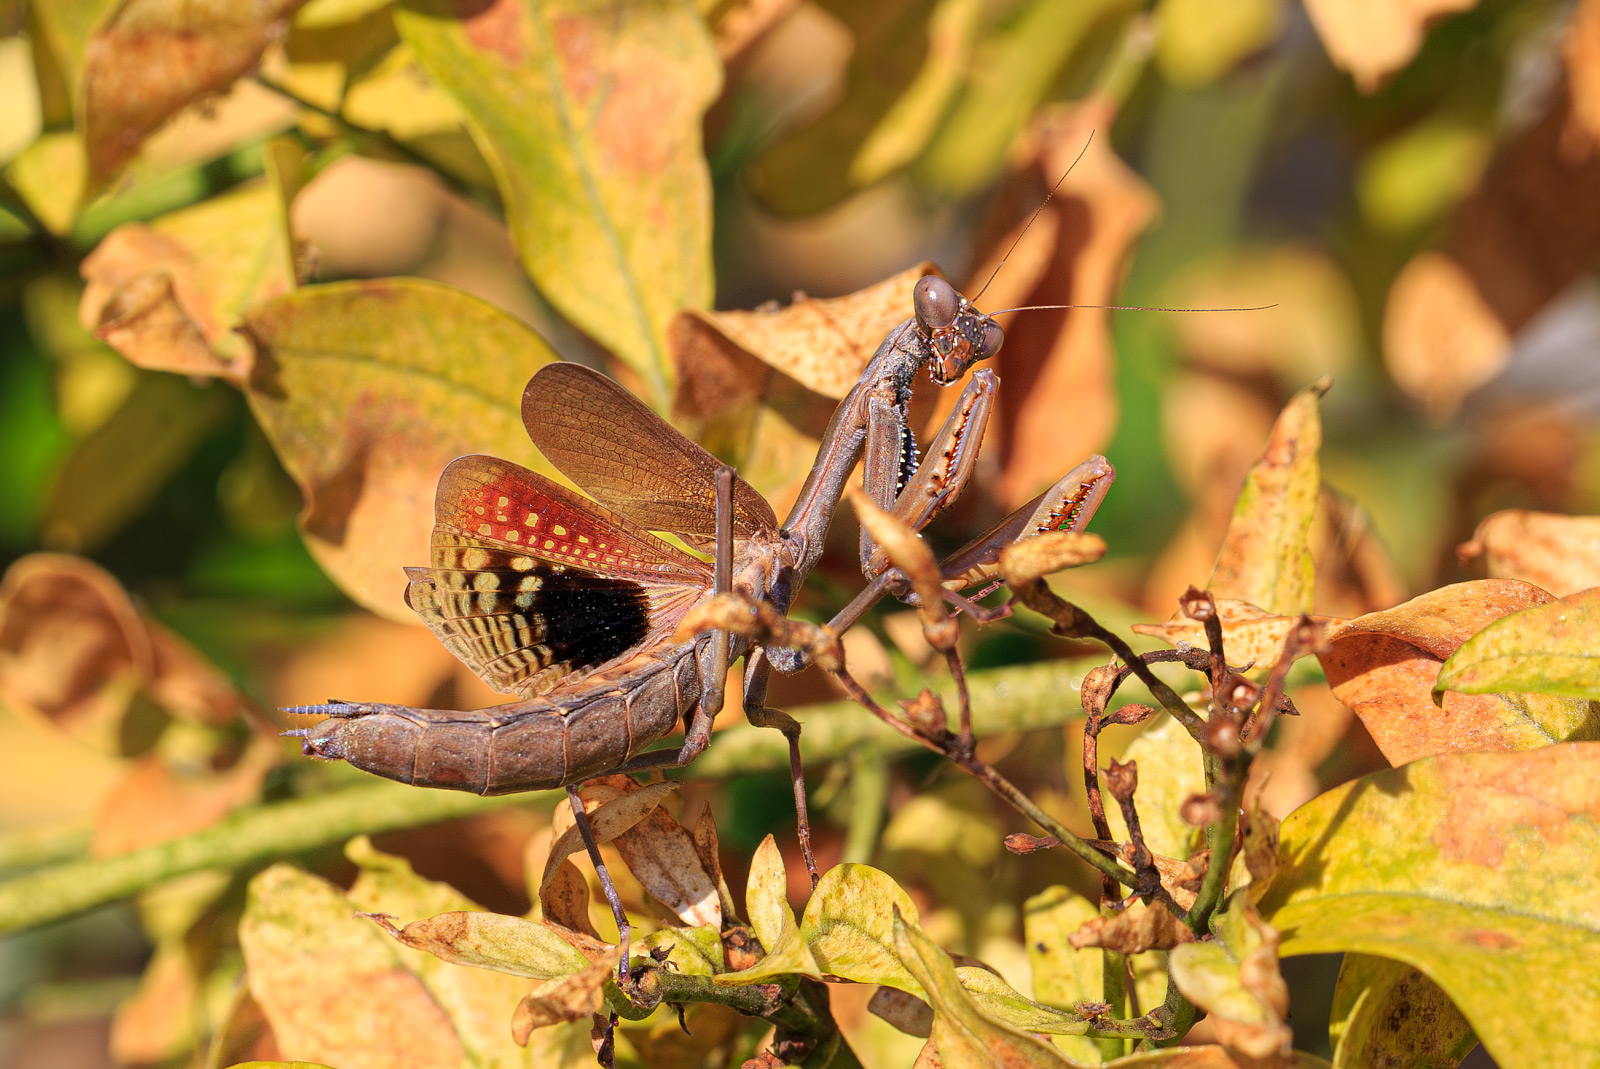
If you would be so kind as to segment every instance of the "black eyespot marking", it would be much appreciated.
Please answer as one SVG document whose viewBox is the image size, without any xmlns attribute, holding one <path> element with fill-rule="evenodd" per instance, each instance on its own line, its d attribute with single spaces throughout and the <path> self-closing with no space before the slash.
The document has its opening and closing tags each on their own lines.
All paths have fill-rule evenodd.
<svg viewBox="0 0 1600 1069">
<path fill-rule="evenodd" d="M 575 669 L 592 667 L 620 655 L 643 640 L 648 628 L 647 605 L 643 587 L 634 581 L 587 576 L 574 576 L 575 582 L 563 582 L 557 576 L 540 591 L 544 595 L 533 608 L 544 617 L 546 640 L 554 661 L 563 662 Z"/>
</svg>

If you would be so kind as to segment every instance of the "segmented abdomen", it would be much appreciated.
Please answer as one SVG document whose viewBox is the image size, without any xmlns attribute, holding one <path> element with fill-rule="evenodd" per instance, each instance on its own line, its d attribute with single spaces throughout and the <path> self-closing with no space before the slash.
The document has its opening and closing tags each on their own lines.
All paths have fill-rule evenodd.
<svg viewBox="0 0 1600 1069">
<path fill-rule="evenodd" d="M 421 709 L 394 705 L 337 704 L 327 707 L 330 717 L 304 732 L 303 750 L 309 755 L 342 760 L 371 773 L 418 786 L 461 790 L 490 795 L 554 788 L 611 770 L 672 731 L 699 699 L 699 678 L 693 642 L 637 656 L 575 692 L 467 712 Z"/>
</svg>

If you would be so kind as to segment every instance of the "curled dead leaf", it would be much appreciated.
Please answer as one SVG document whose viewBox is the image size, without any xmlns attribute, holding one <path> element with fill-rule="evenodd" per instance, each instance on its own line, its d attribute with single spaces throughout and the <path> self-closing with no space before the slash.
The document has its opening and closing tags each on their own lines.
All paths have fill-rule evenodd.
<svg viewBox="0 0 1600 1069">
<path fill-rule="evenodd" d="M 641 787 L 626 794 L 617 788 L 601 785 L 586 787 L 585 810 L 593 803 L 596 807 L 588 813 L 591 829 L 597 843 L 610 842 L 646 818 L 669 794 L 680 786 L 675 780 Z M 558 867 L 571 855 L 586 848 L 569 812 L 563 821 L 560 806 L 551 829 L 555 836 L 540 883 L 541 895 Z M 617 792 L 607 797 L 601 792 Z"/>
<path fill-rule="evenodd" d="M 1022 585 L 1065 569 L 1091 563 L 1102 558 L 1108 547 L 1099 535 L 1072 531 L 1051 531 L 1006 547 L 1001 553 L 999 562 L 1001 571 L 1007 578 L 1008 584 Z"/>
<path fill-rule="evenodd" d="M 1008 338 L 996 363 L 1004 384 L 1000 396 L 1004 470 L 995 492 L 1007 509 L 1020 505 L 1059 476 L 1061 459 L 1088 455 L 1103 450 L 1118 417 L 1108 310 L 1092 308 L 1021 313 L 1005 326 Z M 1103 135 L 1116 118 L 1116 105 L 1108 97 L 1092 96 L 1073 106 L 1046 111 L 1035 131 L 1039 166 L 1051 179 L 1066 174 L 1051 201 L 1059 218 L 1053 256 L 1037 284 L 1019 305 L 1106 304 L 1114 300 L 1130 247 L 1160 211 L 1158 201 L 1148 185 L 1116 155 L 1110 138 Z"/>
<path fill-rule="evenodd" d="M 1148 906 L 1134 904 L 1127 909 L 1110 915 L 1091 918 L 1067 938 L 1072 948 L 1100 947 L 1126 954 L 1133 954 L 1155 949 L 1165 950 L 1194 940 L 1194 936 L 1183 922 L 1172 915 L 1162 902 L 1157 901 Z"/>
<path fill-rule="evenodd" d="M 525 1046 L 534 1030 L 554 1024 L 585 1019 L 599 1012 L 604 1005 L 603 984 L 615 972 L 620 951 L 613 948 L 580 972 L 544 982 L 523 998 L 514 1011 L 512 1022 L 512 1036 L 519 1045 Z"/>
<path fill-rule="evenodd" d="M 567 860 L 562 860 L 538 894 L 543 920 L 597 940 L 601 938 L 594 927 L 588 911 L 590 898 L 587 884 L 577 867 Z"/>
<path fill-rule="evenodd" d="M 91 746 L 112 753 L 138 749 L 152 740 L 124 730 L 123 720 L 140 690 L 153 699 L 166 714 L 195 723 L 223 726 L 249 711 L 248 705 L 223 674 L 183 640 L 141 614 L 116 579 L 86 559 L 58 554 L 32 554 L 14 562 L 0 582 L 0 695 L 11 708 L 45 720 Z"/>
</svg>

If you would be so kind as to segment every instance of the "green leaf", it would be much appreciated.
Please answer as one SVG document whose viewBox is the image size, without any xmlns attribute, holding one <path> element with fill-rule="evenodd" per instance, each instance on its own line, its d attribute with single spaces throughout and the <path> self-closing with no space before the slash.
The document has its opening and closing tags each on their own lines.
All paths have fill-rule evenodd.
<svg viewBox="0 0 1600 1069">
<path fill-rule="evenodd" d="M 1330 1031 L 1336 1069 L 1354 1069 L 1374 1065 L 1404 1065 L 1424 1069 L 1454 1069 L 1479 1042 L 1462 1014 L 1439 987 L 1413 967 L 1386 958 L 1354 953 L 1345 955 L 1334 994 Z"/>
<path fill-rule="evenodd" d="M 772 835 L 768 835 L 758 848 L 752 861 L 746 891 L 746 909 L 751 926 L 767 954 L 753 966 L 739 972 L 720 974 L 715 977 L 715 983 L 731 986 L 760 982 L 779 975 L 798 974 L 820 979 L 822 974 L 797 925 L 787 899 L 787 876 L 782 858 Z"/>
<path fill-rule="evenodd" d="M 1168 959 L 1172 977 L 1184 996 L 1210 1015 L 1215 1034 L 1225 1047 L 1249 1058 L 1266 1059 L 1288 1055 L 1293 1035 L 1282 1019 L 1288 1008 L 1288 990 L 1278 970 L 1278 934 L 1262 921 L 1250 904 L 1245 889 L 1231 894 L 1226 911 L 1214 920 L 1217 940 L 1182 944 L 1172 949 Z"/>
<path fill-rule="evenodd" d="M 1465 641 L 1445 663 L 1434 686 L 1435 694 L 1447 690 L 1473 694 L 1516 691 L 1563 695 L 1593 700 L 1600 699 L 1600 587 L 1509 614 Z"/>
<path fill-rule="evenodd" d="M 646 379 L 658 408 L 669 400 L 670 365 L 665 344 L 665 328 L 677 309 L 709 307 L 712 295 L 710 178 L 701 150 L 701 119 L 720 88 L 720 66 L 708 32 L 690 4 L 671 0 L 633 0 L 605 7 L 565 0 L 499 0 L 462 19 L 453 0 L 419 0 L 414 9 L 396 13 L 399 29 L 422 65 L 465 108 L 476 140 L 496 173 L 515 243 L 529 274 L 555 307 Z"/>
<path fill-rule="evenodd" d="M 441 284 L 412 279 L 387 279 L 305 287 L 255 308 L 243 325 L 256 350 L 247 385 L 252 407 L 285 467 L 308 500 L 299 524 L 312 554 L 336 582 L 359 603 L 393 619 L 414 622 L 417 617 L 404 605 L 404 567 L 428 562 L 435 483 L 446 464 L 465 453 L 484 452 L 554 475 L 527 438 L 520 415 L 521 392 L 534 371 L 556 357 L 536 333 L 486 302 Z"/>
<path fill-rule="evenodd" d="M 896 907 L 891 918 L 895 950 L 905 968 L 925 990 L 934 1012 L 931 1040 L 937 1047 L 943 1064 L 966 1067 L 1004 1067 L 1012 1069 L 1028 1066 L 1060 1069 L 1070 1064 L 1050 1046 L 985 1017 L 960 982 L 951 958 L 914 924 L 908 924 Z"/>
<path fill-rule="evenodd" d="M 1600 901 L 1593 893 L 1594 873 L 1600 865 L 1600 743 L 1566 743 L 1514 754 L 1478 753 L 1439 756 L 1371 775 L 1324 794 L 1288 816 L 1282 828 L 1279 874 L 1259 905 L 1262 915 L 1283 933 L 1282 954 L 1352 951 L 1391 958 L 1419 968 L 1455 1002 L 1500 1066 L 1586 1065 L 1600 1046 L 1600 979 L 1593 965 L 1600 955 Z M 1555 1028 L 1536 1008 L 1560 1008 Z"/>
<path fill-rule="evenodd" d="M 60 236 L 70 230 L 81 209 L 86 167 L 86 161 L 82 142 L 74 132 L 48 132 L 36 140 L 7 165 L 4 176 L 30 210 L 51 233 Z"/>
<path fill-rule="evenodd" d="M 724 966 L 723 945 L 716 925 L 702 925 L 694 928 L 663 927 L 635 942 L 636 957 L 659 948 L 666 948 L 669 952 L 665 960 L 669 967 L 680 974 L 710 976 L 722 972 Z"/>
<path fill-rule="evenodd" d="M 142 371 L 124 400 L 110 416 L 70 450 L 58 472 L 45 505 L 41 525 L 48 540 L 57 546 L 85 551 L 99 548 L 142 510 L 207 437 L 237 409 L 232 392 L 217 384 L 198 386 L 185 377 Z"/>
<path fill-rule="evenodd" d="M 1320 488 L 1319 452 L 1322 440 L 1319 401 L 1329 386 L 1326 380 L 1300 390 L 1287 404 L 1275 424 L 1262 455 L 1250 471 L 1238 499 L 1208 587 L 1215 597 L 1239 599 L 1279 616 L 1311 612 L 1314 571 L 1309 544 L 1309 532 Z"/>
<path fill-rule="evenodd" d="M 955 968 L 956 978 L 974 1004 L 985 1017 L 1022 1031 L 1071 1036 L 1082 1036 L 1089 1030 L 1088 1022 L 1080 1015 L 1043 1005 L 1025 997 L 989 969 L 973 966 Z"/>
<path fill-rule="evenodd" d="M 926 999 L 923 987 L 902 964 L 893 944 L 896 911 L 911 924 L 917 923 L 917 911 L 909 895 L 886 873 L 866 865 L 840 864 L 824 874 L 812 894 L 802 917 L 800 933 L 821 971 L 859 982 L 883 984 Z"/>
</svg>

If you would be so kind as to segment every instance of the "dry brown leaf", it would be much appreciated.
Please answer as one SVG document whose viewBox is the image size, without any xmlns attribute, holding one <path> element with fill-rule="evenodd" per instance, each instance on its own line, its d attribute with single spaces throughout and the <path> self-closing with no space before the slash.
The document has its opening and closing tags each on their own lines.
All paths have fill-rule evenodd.
<svg viewBox="0 0 1600 1069">
<path fill-rule="evenodd" d="M 1111 915 L 1091 918 L 1067 938 L 1072 948 L 1100 947 L 1128 954 L 1134 954 L 1153 949 L 1164 950 L 1183 943 L 1194 941 L 1194 936 L 1183 922 L 1172 915 L 1162 902 L 1157 901 L 1147 907 L 1136 903 L 1127 909 Z"/>
<path fill-rule="evenodd" d="M 703 867 L 716 884 L 721 905 L 724 928 L 737 923 L 739 915 L 732 898 L 731 891 L 721 869 L 719 838 L 711 810 L 707 804 L 694 823 L 691 832 L 695 848 Z"/>
<path fill-rule="evenodd" d="M 514 1011 L 512 1022 L 512 1036 L 519 1045 L 526 1045 L 531 1034 L 536 1029 L 559 1023 L 580 1020 L 599 1012 L 604 1003 L 602 988 L 605 981 L 616 969 L 620 954 L 619 949 L 611 949 L 581 972 L 545 982 L 523 998 Z"/>
<path fill-rule="evenodd" d="M 1319 658 L 1335 695 L 1354 710 L 1386 758 L 1395 766 L 1430 755 L 1464 751 L 1513 751 L 1538 746 L 1592 730 L 1591 704 L 1576 699 L 1540 694 L 1463 694 L 1447 691 L 1436 705 L 1432 693 L 1442 663 L 1469 637 L 1508 613 L 1554 600 L 1547 591 L 1512 579 L 1490 579 L 1452 585 L 1423 595 L 1393 609 L 1362 616 L 1338 626 L 1328 634 L 1329 650 Z"/>
<path fill-rule="evenodd" d="M 1543 116 L 1508 141 L 1493 158 L 1478 185 L 1456 210 L 1451 235 L 1443 252 L 1421 254 L 1397 277 L 1385 315 L 1384 339 L 1387 362 L 1397 381 L 1439 415 L 1448 414 L 1464 393 L 1493 374 L 1504 363 L 1507 341 L 1589 268 L 1600 246 L 1600 154 L 1593 139 L 1573 137 L 1575 100 L 1563 84 L 1550 93 L 1550 106 Z"/>
<path fill-rule="evenodd" d="M 1230 598 L 1217 598 L 1216 603 L 1224 634 L 1224 646 L 1229 663 L 1240 666 L 1250 664 L 1258 668 L 1270 668 L 1282 654 L 1286 640 L 1299 623 L 1300 617 L 1271 614 L 1247 602 Z M 1134 624 L 1131 629 L 1136 633 L 1156 637 L 1176 647 L 1181 642 L 1200 649 L 1208 649 L 1204 625 L 1185 616 L 1179 611 L 1163 624 Z M 1311 617 L 1331 626 L 1344 622 L 1325 617 Z"/>
<path fill-rule="evenodd" d="M 642 821 L 673 791 L 681 786 L 676 780 L 641 787 L 626 794 L 617 788 L 604 785 L 587 786 L 583 793 L 585 810 L 589 817 L 592 833 L 597 843 L 607 843 Z M 562 820 L 562 807 L 558 806 L 552 822 L 552 833 L 555 837 L 540 884 L 541 895 L 555 870 L 567 857 L 586 848 L 568 809 L 568 815 Z M 606 792 L 617 792 L 606 798 Z"/>
<path fill-rule="evenodd" d="M 59 728 L 108 752 L 117 752 L 116 726 L 134 690 L 152 675 L 155 656 L 146 626 L 121 585 L 105 571 L 83 558 L 52 554 L 33 554 L 15 561 L 0 582 L 0 693 L 11 708 L 47 719 Z"/>
<path fill-rule="evenodd" d="M 1457 548 L 1463 562 L 1483 555 L 1489 577 L 1517 579 L 1542 587 L 1558 598 L 1600 585 L 1600 517 L 1563 515 L 1515 509 L 1494 513 L 1480 523 L 1471 540 Z"/>
<path fill-rule="evenodd" d="M 589 915 L 589 892 L 587 884 L 577 867 L 565 859 L 557 866 L 551 877 L 540 890 L 538 895 L 543 920 L 598 940 L 600 936 Z"/>
<path fill-rule="evenodd" d="M 669 337 L 679 378 L 678 398 L 674 406 L 704 413 L 717 410 L 701 401 L 688 405 L 684 399 L 708 388 L 709 368 L 724 364 L 727 342 L 825 397 L 839 401 L 855 385 L 863 368 L 888 332 L 911 315 L 913 286 L 921 277 L 939 272 L 932 263 L 925 262 L 852 294 L 840 298 L 814 299 L 799 293 L 788 307 L 726 312 L 681 311 L 673 321 Z"/>
<path fill-rule="evenodd" d="M 141 614 L 115 579 L 90 561 L 65 555 L 35 554 L 17 560 L 0 581 L 0 695 L 11 708 L 43 720 L 107 754 L 136 749 L 150 741 L 125 734 L 123 720 L 137 692 L 146 692 L 169 716 L 215 726 L 231 723 L 249 707 L 225 676 L 183 640 Z"/>
<path fill-rule="evenodd" d="M 1003 473 L 996 492 L 1006 508 L 1017 507 L 1061 475 L 1063 464 L 1103 449 L 1117 420 L 1108 311 L 1081 309 L 1019 313 L 1006 327 L 1007 341 L 996 362 L 1003 381 L 998 416 L 1004 430 Z M 1067 174 L 1051 201 L 1059 220 L 1051 263 L 1021 304 L 1110 304 L 1119 288 L 1128 249 L 1159 212 L 1158 200 L 1142 179 L 1116 156 L 1107 135 L 1117 112 L 1109 98 L 1092 97 L 1070 107 L 1048 111 L 1038 127 L 1039 165 L 1050 179 Z"/>
<path fill-rule="evenodd" d="M 1600 3 L 1595 0 L 1579 0 L 1567 25 L 1562 54 L 1572 97 L 1572 115 L 1570 121 L 1592 141 L 1600 143 Z M 1577 131 L 1569 131 L 1568 140 L 1573 140 Z"/>
<path fill-rule="evenodd" d="M 1503 368 L 1509 356 L 1510 334 L 1486 301 L 1471 276 L 1451 256 L 1426 250 L 1413 258 L 1397 276 L 1390 291 L 1383 324 L 1384 354 L 1389 371 L 1400 388 L 1423 404 L 1432 419 L 1441 420 L 1453 415 L 1466 395 L 1495 376 Z"/>
<path fill-rule="evenodd" d="M 903 1033 L 925 1039 L 930 1035 L 933 1021 L 933 1011 L 926 1001 L 912 994 L 887 986 L 880 986 L 873 994 L 867 1004 L 868 1011 L 884 1020 Z"/>
<path fill-rule="evenodd" d="M 95 189 L 137 153 L 142 141 L 181 109 L 203 96 L 220 92 L 258 63 L 267 46 L 287 35 L 289 18 L 304 0 L 267 0 L 249 5 L 220 0 L 133 0 L 118 6 L 114 15 L 90 37 L 84 57 L 83 82 L 84 131 L 89 163 L 89 189 Z"/>
<path fill-rule="evenodd" d="M 1239 496 L 1207 587 L 1216 597 L 1240 599 L 1280 614 L 1306 613 L 1312 609 L 1314 571 L 1308 538 L 1320 490 L 1319 452 L 1322 440 L 1319 400 L 1331 383 L 1324 379 L 1297 392 L 1285 406 L 1274 425 L 1259 460 L 1251 467 Z"/>
<path fill-rule="evenodd" d="M 1478 0 L 1306 0 L 1306 10 L 1334 65 L 1349 72 L 1363 92 L 1372 92 L 1417 54 L 1430 23 L 1442 16 L 1472 8 Z"/>
<path fill-rule="evenodd" d="M 614 839 L 615 847 L 634 876 L 646 890 L 690 927 L 709 925 L 721 930 L 722 911 L 718 888 L 703 866 L 691 835 L 663 809 L 655 808 L 641 821 Z"/>
</svg>

